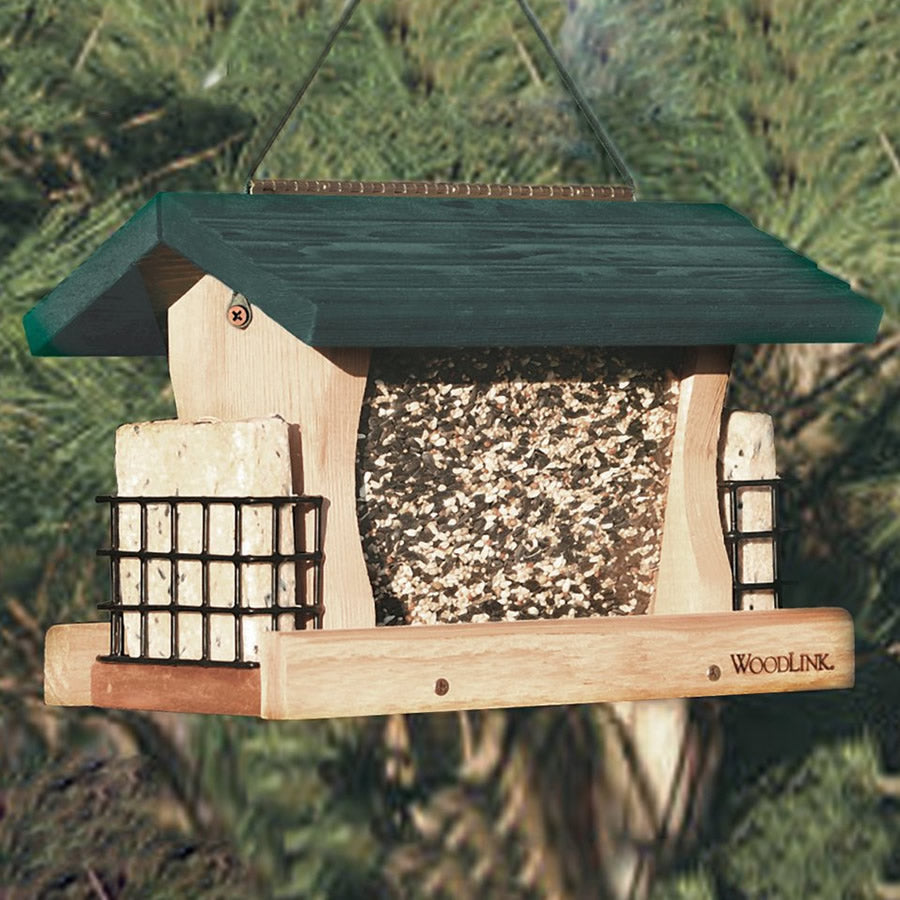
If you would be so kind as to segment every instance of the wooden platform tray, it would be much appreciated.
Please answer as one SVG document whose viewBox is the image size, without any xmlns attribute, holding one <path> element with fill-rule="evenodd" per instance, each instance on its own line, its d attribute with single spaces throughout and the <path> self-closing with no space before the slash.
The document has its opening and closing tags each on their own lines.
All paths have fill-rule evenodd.
<svg viewBox="0 0 900 900">
<path fill-rule="evenodd" d="M 259 669 L 233 669 L 99 662 L 95 658 L 108 650 L 108 625 L 102 623 L 59 625 L 48 630 L 45 652 L 45 700 L 48 705 L 105 707 L 256 716 L 269 719 L 299 719 L 489 708 L 849 688 L 854 684 L 854 643 L 852 617 L 839 608 L 739 612 L 270 633 L 264 636 Z"/>
</svg>

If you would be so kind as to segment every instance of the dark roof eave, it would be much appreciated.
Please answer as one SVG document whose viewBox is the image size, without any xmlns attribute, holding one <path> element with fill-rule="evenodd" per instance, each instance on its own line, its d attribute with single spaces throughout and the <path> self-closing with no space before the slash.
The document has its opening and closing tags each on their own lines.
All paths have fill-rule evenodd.
<svg viewBox="0 0 900 900">
<path fill-rule="evenodd" d="M 322 346 L 523 346 L 762 343 L 867 342 L 875 339 L 883 310 L 723 205 L 646 203 L 573 203 L 569 201 L 323 197 L 226 194 L 159 194 L 147 204 L 24 318 L 30 348 L 35 355 L 164 355 L 165 339 L 136 266 L 161 243 L 239 292 L 307 344 Z"/>
<path fill-rule="evenodd" d="M 126 224 L 115 232 L 48 295 L 24 315 L 23 322 L 30 350 L 34 356 L 106 355 L 99 347 L 96 352 L 89 352 L 90 332 L 84 327 L 77 340 L 72 340 L 71 331 L 78 320 L 89 313 L 92 306 L 127 275 L 139 259 L 152 250 L 160 241 L 161 224 L 159 210 L 161 197 L 159 193 L 138 210 Z M 144 321 L 158 334 L 144 343 L 155 348 L 161 340 L 156 323 Z M 73 352 L 75 345 L 83 345 L 81 352 Z"/>
</svg>

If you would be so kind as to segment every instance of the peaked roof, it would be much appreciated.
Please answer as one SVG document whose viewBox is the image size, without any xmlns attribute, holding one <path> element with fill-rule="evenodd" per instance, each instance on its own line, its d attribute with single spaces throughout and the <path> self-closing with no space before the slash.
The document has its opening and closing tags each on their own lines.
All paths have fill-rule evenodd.
<svg viewBox="0 0 900 900">
<path fill-rule="evenodd" d="M 206 272 L 214 275 L 307 344 L 318 346 L 413 346 L 684 345 L 787 342 L 867 342 L 874 339 L 883 310 L 724 205 L 650 202 L 585 202 L 572 200 L 267 194 L 163 193 L 153 198 L 23 319 L 34 355 L 165 355 L 165 310 Z"/>
</svg>

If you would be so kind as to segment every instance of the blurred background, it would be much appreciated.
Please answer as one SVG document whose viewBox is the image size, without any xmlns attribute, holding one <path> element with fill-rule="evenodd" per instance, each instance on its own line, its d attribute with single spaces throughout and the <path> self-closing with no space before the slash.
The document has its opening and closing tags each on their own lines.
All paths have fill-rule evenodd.
<svg viewBox="0 0 900 900">
<path fill-rule="evenodd" d="M 900 329 L 900 18 L 892 0 L 531 0 L 534 10 L 637 176 L 640 198 L 726 203 L 886 308 L 876 344 L 738 347 L 728 406 L 774 415 L 780 473 L 796 479 L 788 500 L 788 606 L 842 605 L 856 617 L 858 684 L 852 691 L 693 701 L 684 720 L 685 764 L 667 804 L 624 739 L 614 709 L 603 705 L 294 723 L 43 707 L 42 634 L 52 623 L 101 620 L 95 606 L 108 592 L 107 572 L 93 552 L 105 542 L 105 522 L 93 496 L 114 489 L 114 431 L 119 423 L 175 416 L 164 359 L 31 359 L 20 317 L 159 190 L 241 191 L 250 166 L 325 41 L 342 5 L 301 0 L 5 0 L 0 6 L 0 788 L 0 897 L 557 898 L 685 898 L 900 898 Z M 613 177 L 514 0 L 363 0 L 308 94 L 256 173 L 260 177 L 603 183 Z"/>
</svg>

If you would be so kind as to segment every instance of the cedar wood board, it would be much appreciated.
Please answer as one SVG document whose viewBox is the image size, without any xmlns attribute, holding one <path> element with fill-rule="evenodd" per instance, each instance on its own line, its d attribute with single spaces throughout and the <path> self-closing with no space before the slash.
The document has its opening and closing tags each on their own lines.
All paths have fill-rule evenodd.
<svg viewBox="0 0 900 900">
<path fill-rule="evenodd" d="M 275 633 L 264 634 L 260 669 L 175 667 L 95 661 L 108 645 L 108 626 L 102 623 L 53 626 L 47 636 L 45 663 L 45 697 L 47 704 L 256 715 L 277 720 L 504 707 L 849 688 L 854 684 L 853 623 L 847 611 L 834 608 L 652 616 Z"/>
</svg>

